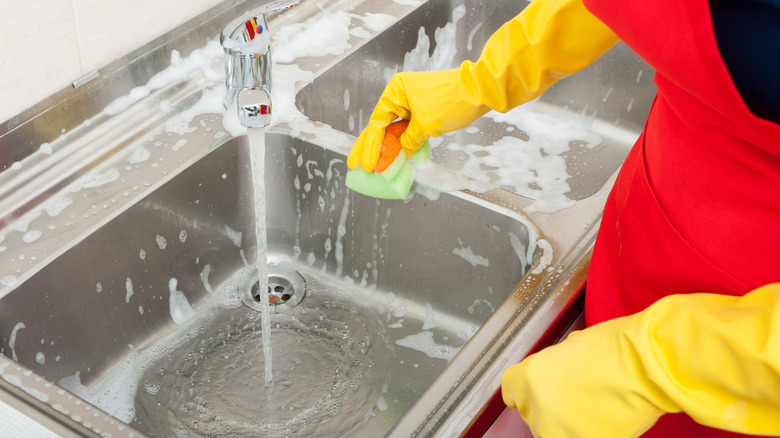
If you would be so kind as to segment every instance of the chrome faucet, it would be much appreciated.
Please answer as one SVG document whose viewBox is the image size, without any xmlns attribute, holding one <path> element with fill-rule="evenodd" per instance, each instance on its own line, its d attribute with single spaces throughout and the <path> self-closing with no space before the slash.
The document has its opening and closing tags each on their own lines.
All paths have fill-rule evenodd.
<svg viewBox="0 0 780 438">
<path fill-rule="evenodd" d="M 271 40 L 265 14 L 294 7 L 302 0 L 289 0 L 287 1 L 273 1 L 255 9 L 230 22 L 221 33 L 220 41 L 225 53 L 226 87 L 225 108 L 237 107 L 240 122 L 244 127 L 257 128 L 268 126 L 271 121 Z"/>
</svg>

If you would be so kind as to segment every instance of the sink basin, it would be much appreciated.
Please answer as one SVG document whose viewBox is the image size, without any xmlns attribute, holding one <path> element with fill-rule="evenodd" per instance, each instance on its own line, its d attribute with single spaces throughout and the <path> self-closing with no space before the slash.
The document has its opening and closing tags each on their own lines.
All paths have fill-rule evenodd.
<svg viewBox="0 0 780 438">
<path fill-rule="evenodd" d="M 493 112 L 475 122 L 468 128 L 432 140 L 434 162 L 475 179 L 488 182 L 526 197 L 551 201 L 582 200 L 597 192 L 620 166 L 644 124 L 654 93 L 651 68 L 621 42 L 586 69 L 553 85 L 540 99 L 503 115 Z M 506 21 L 521 11 L 526 3 L 514 1 L 494 1 L 489 4 L 476 0 L 453 1 L 430 0 L 315 79 L 296 96 L 298 108 L 308 117 L 357 136 L 367 121 L 386 84 L 394 72 L 454 68 L 465 60 L 476 60 L 487 38 Z"/>
<path fill-rule="evenodd" d="M 444 194 L 435 203 L 419 196 L 406 203 L 371 199 L 346 190 L 344 156 L 282 133 L 267 135 L 266 184 L 270 287 L 298 297 L 295 305 L 281 306 L 271 317 L 274 387 L 265 388 L 259 312 L 241 304 L 241 295 L 250 291 L 254 282 L 252 182 L 246 136 L 231 138 L 128 210 L 100 228 L 0 300 L 0 330 L 4 354 L 152 437 L 181 436 L 182 431 L 207 436 L 254 435 L 381 436 L 401 417 L 522 279 L 537 258 L 536 232 L 522 216 L 461 193 Z"/>
</svg>

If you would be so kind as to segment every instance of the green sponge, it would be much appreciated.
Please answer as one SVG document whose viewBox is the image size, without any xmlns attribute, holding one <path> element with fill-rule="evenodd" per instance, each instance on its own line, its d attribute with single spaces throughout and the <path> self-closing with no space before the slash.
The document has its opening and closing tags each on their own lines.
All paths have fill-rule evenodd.
<svg viewBox="0 0 780 438">
<path fill-rule="evenodd" d="M 346 177 L 346 186 L 359 193 L 379 199 L 406 199 L 410 191 L 412 183 L 412 167 L 410 163 L 421 164 L 431 158 L 430 143 L 426 140 L 422 146 L 406 161 L 405 154 L 400 153 L 389 167 L 382 172 L 366 172 L 359 168 L 348 171 Z"/>
<path fill-rule="evenodd" d="M 426 140 L 421 146 L 409 159 L 410 162 L 415 165 L 419 165 L 424 163 L 431 159 L 432 153 L 430 144 L 428 140 Z"/>
</svg>

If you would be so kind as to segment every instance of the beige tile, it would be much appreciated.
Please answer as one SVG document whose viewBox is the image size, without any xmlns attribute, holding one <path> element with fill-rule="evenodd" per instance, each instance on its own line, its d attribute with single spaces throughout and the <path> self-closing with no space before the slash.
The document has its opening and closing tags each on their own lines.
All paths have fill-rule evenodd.
<svg viewBox="0 0 780 438">
<path fill-rule="evenodd" d="M 81 50 L 85 71 L 98 69 L 160 36 L 221 2 L 220 0 L 73 0 Z"/>
<path fill-rule="evenodd" d="M 83 74 L 79 52 L 72 4 L 71 0 L 4 0 L 0 17 L 0 122 L 8 119 L 52 94 L 67 86 Z"/>
</svg>

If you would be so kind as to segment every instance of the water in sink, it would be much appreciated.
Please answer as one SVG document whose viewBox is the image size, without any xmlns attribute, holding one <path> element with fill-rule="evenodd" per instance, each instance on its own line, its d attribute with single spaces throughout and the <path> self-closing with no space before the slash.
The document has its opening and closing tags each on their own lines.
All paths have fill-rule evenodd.
<svg viewBox="0 0 780 438">
<path fill-rule="evenodd" d="M 181 329 L 172 344 L 150 348 L 137 384 L 134 406 L 136 427 L 153 437 L 177 436 L 344 436 L 356 433 L 379 410 L 388 408 L 382 397 L 388 383 L 380 365 L 394 358 L 392 345 L 385 334 L 385 325 L 377 312 L 341 297 L 343 290 L 311 273 L 307 273 L 307 305 L 272 315 L 273 344 L 266 344 L 261 313 L 249 310 L 245 306 L 215 308 L 211 314 Z M 225 296 L 219 302 L 232 302 L 229 296 L 250 286 L 245 279 L 254 277 L 238 271 L 235 279 L 219 292 Z M 268 363 L 263 360 L 265 347 L 276 349 L 273 387 L 267 387 L 262 370 Z"/>
<path fill-rule="evenodd" d="M 227 436 L 358 436 L 375 416 L 388 410 L 394 400 L 385 400 L 391 383 L 382 365 L 398 359 L 381 314 L 375 306 L 356 302 L 343 283 L 337 284 L 314 272 L 305 272 L 306 304 L 275 314 L 269 320 L 274 341 L 266 342 L 263 315 L 241 304 L 241 295 L 255 282 L 255 266 L 242 269 L 216 290 L 206 305 L 208 309 L 161 340 L 141 350 L 124 362 L 102 392 L 94 394 L 80 384 L 78 375 L 60 380 L 60 385 L 99 406 L 152 437 Z M 266 384 L 263 371 L 269 362 L 263 360 L 266 348 L 276 350 L 273 387 Z M 273 267 L 284 272 L 294 272 L 288 267 Z M 419 349 L 427 343 L 418 343 L 410 346 Z"/>
</svg>

